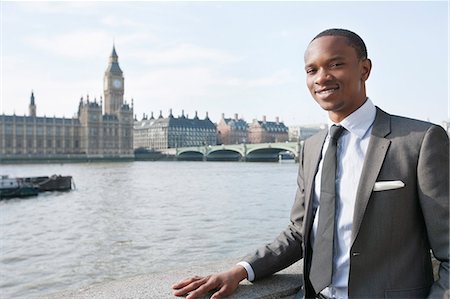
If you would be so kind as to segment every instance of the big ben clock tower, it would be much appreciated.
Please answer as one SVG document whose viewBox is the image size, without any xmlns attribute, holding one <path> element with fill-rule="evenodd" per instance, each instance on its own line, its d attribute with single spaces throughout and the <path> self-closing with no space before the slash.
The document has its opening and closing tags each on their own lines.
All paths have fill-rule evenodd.
<svg viewBox="0 0 450 299">
<path fill-rule="evenodd" d="M 109 63 L 104 76 L 104 90 L 105 110 L 105 114 L 117 114 L 122 106 L 124 101 L 123 102 L 124 90 L 124 80 L 123 73 L 119 66 L 118 61 L 118 56 L 115 49 L 115 47 L 113 44 L 113 49 L 110 57 L 109 58 Z"/>
</svg>

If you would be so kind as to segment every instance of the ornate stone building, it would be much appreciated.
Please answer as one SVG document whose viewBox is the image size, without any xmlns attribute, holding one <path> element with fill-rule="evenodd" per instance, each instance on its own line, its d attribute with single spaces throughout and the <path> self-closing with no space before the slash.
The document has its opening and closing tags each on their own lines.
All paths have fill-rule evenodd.
<svg viewBox="0 0 450 299">
<path fill-rule="evenodd" d="M 33 91 L 31 95 L 28 116 L 0 115 L 0 160 L 17 159 L 42 159 L 111 158 L 133 158 L 133 107 L 124 102 L 124 80 L 123 73 L 118 64 L 118 57 L 114 46 L 104 76 L 104 113 L 102 113 L 102 101 L 90 101 L 88 96 L 79 102 L 77 117 L 72 118 L 40 117 L 36 115 L 37 106 Z"/>
<path fill-rule="evenodd" d="M 164 118 L 161 111 L 157 119 L 153 118 L 153 113 L 150 118 L 145 117 L 140 121 L 135 121 L 134 126 L 134 149 L 160 150 L 172 148 L 198 146 L 217 145 L 217 134 L 216 128 L 209 118 L 207 112 L 205 119 L 199 119 L 196 111 L 194 118 L 190 119 L 182 113 L 181 117 L 174 117 L 170 109 L 169 117 Z"/>
<path fill-rule="evenodd" d="M 234 118 L 226 118 L 223 113 L 221 118 L 217 125 L 217 132 L 218 144 L 237 144 L 246 143 L 248 138 L 248 125 L 246 121 L 238 117 L 238 114 L 234 114 Z"/>
<path fill-rule="evenodd" d="M 263 120 L 259 121 L 255 118 L 251 124 L 250 123 L 248 134 L 248 139 L 249 143 L 262 143 L 285 142 L 289 139 L 288 133 L 288 129 L 283 122 L 280 122 L 278 116 L 275 122 L 267 121 L 265 116 L 263 116 Z"/>
</svg>

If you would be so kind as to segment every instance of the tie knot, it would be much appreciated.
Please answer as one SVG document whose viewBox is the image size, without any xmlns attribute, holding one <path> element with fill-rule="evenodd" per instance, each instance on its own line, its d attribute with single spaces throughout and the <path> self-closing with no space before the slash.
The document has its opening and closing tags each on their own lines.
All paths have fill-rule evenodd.
<svg viewBox="0 0 450 299">
<path fill-rule="evenodd" d="M 332 127 L 330 129 L 330 138 L 335 140 L 339 140 L 338 139 L 341 135 L 345 129 L 343 126 L 337 125 L 332 125 Z"/>
</svg>

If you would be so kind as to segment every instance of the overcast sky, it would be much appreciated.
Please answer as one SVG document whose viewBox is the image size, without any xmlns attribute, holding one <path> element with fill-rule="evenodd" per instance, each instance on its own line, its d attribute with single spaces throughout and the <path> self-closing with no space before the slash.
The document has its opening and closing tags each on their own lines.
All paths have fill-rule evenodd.
<svg viewBox="0 0 450 299">
<path fill-rule="evenodd" d="M 1 70 L 0 113 L 23 115 L 28 113 L 30 93 L 34 89 L 38 116 L 72 117 L 76 113 L 80 96 L 100 99 L 103 92 L 103 78 L 114 41 L 125 80 L 125 99 L 129 102 L 134 98 L 134 110 L 139 120 L 146 113 L 163 111 L 165 117 L 171 107 L 176 117 L 183 110 L 192 118 L 196 110 L 202 118 L 207 110 L 212 121 L 218 121 L 223 112 L 228 118 L 237 113 L 248 121 L 266 115 L 268 120 L 274 120 L 277 115 L 288 125 L 320 123 L 326 122 L 327 116 L 313 100 L 306 88 L 302 56 L 310 40 L 322 30 L 333 27 L 347 28 L 356 32 L 365 40 L 373 65 L 372 74 L 368 81 L 368 94 L 376 105 L 388 112 L 439 123 L 449 119 L 449 40 L 448 21 L 449 10 L 447 1 L 401 2 L 308 2 L 300 1 L 254 2 L 9 2 L 1 1 Z"/>
</svg>

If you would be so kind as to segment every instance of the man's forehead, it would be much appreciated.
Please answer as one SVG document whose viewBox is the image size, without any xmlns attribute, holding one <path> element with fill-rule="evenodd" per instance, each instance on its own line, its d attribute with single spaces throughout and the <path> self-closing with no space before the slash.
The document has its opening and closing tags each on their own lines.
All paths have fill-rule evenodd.
<svg viewBox="0 0 450 299">
<path fill-rule="evenodd" d="M 351 46 L 347 38 L 342 36 L 322 36 L 313 40 L 312 40 L 306 49 L 304 55 L 304 59 L 305 63 L 310 59 L 321 55 L 326 53 L 331 56 L 330 59 L 337 59 L 337 57 L 346 57 L 349 55 L 343 55 L 343 52 L 348 52 L 351 48 L 356 58 L 357 56 L 356 50 Z"/>
</svg>

